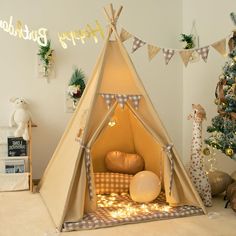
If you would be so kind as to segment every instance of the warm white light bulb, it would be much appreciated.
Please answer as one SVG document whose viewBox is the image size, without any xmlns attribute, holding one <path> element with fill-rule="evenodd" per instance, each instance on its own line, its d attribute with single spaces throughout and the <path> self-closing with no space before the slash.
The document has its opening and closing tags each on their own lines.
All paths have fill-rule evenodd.
<svg viewBox="0 0 236 236">
<path fill-rule="evenodd" d="M 116 125 L 116 121 L 112 119 L 111 119 L 108 124 L 111 128 L 112 127 Z"/>
</svg>

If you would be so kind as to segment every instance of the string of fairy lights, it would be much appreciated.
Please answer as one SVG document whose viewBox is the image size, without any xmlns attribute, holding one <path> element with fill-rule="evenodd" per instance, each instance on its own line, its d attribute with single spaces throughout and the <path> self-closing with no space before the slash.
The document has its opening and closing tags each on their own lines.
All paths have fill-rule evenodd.
<svg viewBox="0 0 236 236">
<path fill-rule="evenodd" d="M 135 204 L 135 202 L 128 202 L 122 201 L 118 198 L 119 194 L 115 193 L 111 193 L 110 195 L 97 195 L 97 203 L 98 207 L 105 208 L 115 208 L 116 210 L 110 212 L 110 214 L 113 218 L 120 219 L 126 218 L 139 215 L 144 213 L 144 215 L 149 214 L 154 211 L 169 212 L 171 211 L 171 207 L 168 205 L 157 203 L 150 203 L 146 204 L 146 203 L 139 204 Z M 128 198 L 129 194 L 127 193 L 122 193 L 119 195 L 123 196 L 127 196 Z"/>
</svg>

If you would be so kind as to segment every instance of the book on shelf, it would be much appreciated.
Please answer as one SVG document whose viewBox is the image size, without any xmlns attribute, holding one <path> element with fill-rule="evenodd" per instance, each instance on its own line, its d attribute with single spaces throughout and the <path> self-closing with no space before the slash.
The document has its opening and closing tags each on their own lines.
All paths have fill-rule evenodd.
<svg viewBox="0 0 236 236">
<path fill-rule="evenodd" d="M 5 162 L 5 173 L 24 173 L 25 171 L 25 164 L 24 160 L 8 160 L 6 161 Z"/>
<path fill-rule="evenodd" d="M 12 157 L 17 156 L 27 156 L 27 141 L 26 141 L 21 137 L 8 137 L 7 143 L 8 145 L 8 156 Z"/>
</svg>

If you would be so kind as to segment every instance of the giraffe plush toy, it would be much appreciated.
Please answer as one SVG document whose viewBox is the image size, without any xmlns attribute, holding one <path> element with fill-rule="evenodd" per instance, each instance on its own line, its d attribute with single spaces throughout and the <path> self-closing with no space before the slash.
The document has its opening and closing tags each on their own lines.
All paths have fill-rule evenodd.
<svg viewBox="0 0 236 236">
<path fill-rule="evenodd" d="M 208 177 L 204 169 L 202 151 L 202 123 L 205 118 L 206 120 L 206 114 L 204 109 L 199 103 L 198 105 L 192 104 L 193 111 L 192 112 L 188 117 L 188 119 L 193 119 L 193 131 L 192 140 L 191 155 L 190 166 L 189 171 L 190 177 L 196 188 L 205 206 L 212 206 L 211 189 L 211 187 L 208 180 Z"/>
</svg>

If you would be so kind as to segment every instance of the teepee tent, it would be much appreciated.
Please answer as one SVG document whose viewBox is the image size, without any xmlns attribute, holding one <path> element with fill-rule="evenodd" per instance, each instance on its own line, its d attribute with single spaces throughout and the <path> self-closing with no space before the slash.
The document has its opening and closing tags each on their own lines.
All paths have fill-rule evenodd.
<svg viewBox="0 0 236 236">
<path fill-rule="evenodd" d="M 40 193 L 57 228 L 62 231 L 63 222 L 75 222 L 83 218 L 85 213 L 95 211 L 97 206 L 93 172 L 105 172 L 104 157 L 110 150 L 118 150 L 129 153 L 138 153 L 144 158 L 146 170 L 154 171 L 162 180 L 167 202 L 172 206 L 190 205 L 199 207 L 205 212 L 201 199 L 193 186 L 163 125 L 155 110 L 133 65 L 121 41 L 116 29 L 116 23 L 122 8 L 118 10 L 116 14 L 110 4 L 111 15 L 105 8 L 106 14 L 110 24 L 109 32 L 102 51 L 83 95 L 47 167 L 40 184 Z M 114 118 L 116 125 L 111 128 L 108 124 Z M 111 40 L 112 33 L 115 39 Z"/>
</svg>

